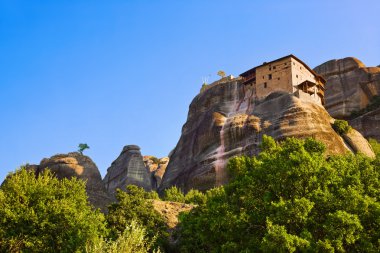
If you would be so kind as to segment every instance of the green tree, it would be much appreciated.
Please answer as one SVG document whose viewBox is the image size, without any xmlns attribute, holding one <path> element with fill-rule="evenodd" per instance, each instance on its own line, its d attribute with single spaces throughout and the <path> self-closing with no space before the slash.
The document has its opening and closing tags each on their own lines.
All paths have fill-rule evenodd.
<svg viewBox="0 0 380 253">
<path fill-rule="evenodd" d="M 199 190 L 191 189 L 185 196 L 185 203 L 198 204 L 198 205 L 203 204 L 205 204 L 207 199 L 206 195 L 200 191 Z"/>
<path fill-rule="evenodd" d="M 59 180 L 47 169 L 38 176 L 32 171 L 28 171 L 24 168 L 21 169 L 10 175 L 1 187 L 0 192 L 0 252 L 70 252 L 83 251 L 87 243 L 95 240 L 101 235 L 105 234 L 104 216 L 98 211 L 94 211 L 88 202 L 85 187 L 85 182 L 76 178 Z"/>
<path fill-rule="evenodd" d="M 278 144 L 271 137 L 264 137 L 261 154 L 254 158 L 242 157 L 233 158 L 227 165 L 232 177 L 230 183 L 224 187 L 209 192 L 206 204 L 198 206 L 188 213 L 181 216 L 179 240 L 182 252 L 347 252 L 380 252 L 380 201 L 380 166 L 376 161 L 361 155 L 331 156 L 326 159 L 325 148 L 322 144 L 312 139 L 301 140 L 290 138 Z"/>
<path fill-rule="evenodd" d="M 223 70 L 219 70 L 217 73 L 217 75 L 221 77 L 222 78 L 223 78 L 227 75 L 226 74 Z"/>
<path fill-rule="evenodd" d="M 87 149 L 91 148 L 85 143 L 80 143 L 78 146 L 78 152 L 82 155 L 83 155 L 83 151 L 86 149 Z"/>
<path fill-rule="evenodd" d="M 166 243 L 168 235 L 167 231 L 167 227 L 164 219 L 153 207 L 152 201 L 146 198 L 150 196 L 145 192 L 143 188 L 132 185 L 128 185 L 125 192 L 119 189 L 117 191 L 116 196 L 117 202 L 112 204 L 108 208 L 109 212 L 106 218 L 111 234 L 111 238 L 116 239 L 121 232 L 122 234 L 126 227 L 134 220 L 146 230 L 148 240 L 152 240 L 157 237 L 157 242 L 155 245 L 166 247 Z"/>
<path fill-rule="evenodd" d="M 90 243 L 86 246 L 86 252 L 89 253 L 143 253 L 150 252 L 155 241 L 154 239 L 148 239 L 146 236 L 146 230 L 140 225 L 135 221 L 133 219 L 130 224 L 126 226 L 125 230 L 114 240 L 109 240 L 102 238 L 94 242 Z M 159 249 L 158 251 L 152 251 L 154 252 L 159 253 Z"/>
<path fill-rule="evenodd" d="M 375 139 L 371 138 L 370 137 L 369 142 L 377 157 L 380 157 L 380 143 Z"/>
<path fill-rule="evenodd" d="M 163 200 L 167 201 L 182 202 L 184 203 L 185 201 L 185 197 L 183 193 L 180 189 L 175 186 L 173 186 L 169 188 L 164 190 L 164 193 Z"/>
<path fill-rule="evenodd" d="M 340 135 L 343 135 L 348 133 L 351 128 L 346 120 L 335 120 L 332 126 L 335 131 Z"/>
</svg>

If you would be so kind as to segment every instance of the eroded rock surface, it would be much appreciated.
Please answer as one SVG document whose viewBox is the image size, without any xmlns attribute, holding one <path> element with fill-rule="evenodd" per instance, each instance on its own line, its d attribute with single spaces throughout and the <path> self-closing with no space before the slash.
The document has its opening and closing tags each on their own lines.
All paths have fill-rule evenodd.
<svg viewBox="0 0 380 253">
<path fill-rule="evenodd" d="M 120 155 L 111 165 L 107 170 L 107 173 L 103 181 L 108 192 L 113 195 L 117 188 L 124 190 L 127 185 L 131 184 L 136 185 L 142 187 L 146 190 L 152 190 L 152 185 L 150 177 L 150 173 L 145 166 L 139 147 L 135 145 L 129 145 L 124 147 Z"/>
<path fill-rule="evenodd" d="M 95 163 L 88 156 L 82 155 L 76 152 L 65 154 L 58 154 L 48 158 L 44 158 L 39 165 L 25 165 L 26 169 L 35 172 L 36 176 L 41 173 L 46 169 L 48 169 L 53 172 L 56 177 L 60 179 L 67 178 L 69 179 L 75 177 L 86 181 L 86 191 L 90 202 L 95 208 L 99 208 L 105 213 L 107 209 L 107 205 L 111 203 L 112 199 L 106 190 L 103 184 L 100 173 Z"/>
<path fill-rule="evenodd" d="M 152 185 L 152 189 L 156 190 L 160 185 L 162 180 L 162 178 L 166 170 L 167 166 L 169 162 L 169 157 L 164 157 L 159 159 L 153 156 L 144 156 L 143 159 L 145 165 L 148 170 L 151 174 Z"/>
<path fill-rule="evenodd" d="M 367 67 L 358 59 L 351 57 L 337 60 L 331 60 L 318 66 L 314 70 L 321 75 L 327 80 L 325 96 L 325 107 L 332 117 L 349 120 L 349 123 L 367 138 L 374 138 L 380 141 L 380 108 L 378 107 L 360 115 L 355 116 L 355 112 L 362 110 L 368 106 L 373 98 L 380 95 L 380 67 Z"/>
<path fill-rule="evenodd" d="M 339 135 L 335 133 L 331 126 L 333 120 L 323 107 L 313 103 L 302 101 L 291 94 L 278 92 L 270 94 L 264 101 L 258 102 L 254 100 L 252 87 L 243 85 L 238 78 L 225 83 L 221 83 L 204 91 L 194 98 L 190 106 L 187 120 L 183 127 L 181 137 L 176 147 L 170 157 L 170 161 L 161 183 L 160 190 L 176 185 L 186 191 L 192 188 L 203 190 L 227 183 L 228 179 L 225 167 L 228 158 L 237 155 L 253 155 L 259 153 L 259 145 L 264 134 L 271 136 L 278 140 L 293 136 L 298 138 L 313 137 L 325 143 L 330 154 L 340 154 L 349 152 L 350 148 Z"/>
</svg>

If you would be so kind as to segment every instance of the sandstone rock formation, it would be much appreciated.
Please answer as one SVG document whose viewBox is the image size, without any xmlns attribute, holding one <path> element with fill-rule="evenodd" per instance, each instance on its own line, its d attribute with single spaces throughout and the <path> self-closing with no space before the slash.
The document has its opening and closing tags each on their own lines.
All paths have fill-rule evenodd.
<svg viewBox="0 0 380 253">
<path fill-rule="evenodd" d="M 278 92 L 270 94 L 264 101 L 257 102 L 253 97 L 253 88 L 249 86 L 244 86 L 238 78 L 211 87 L 195 97 L 190 106 L 187 121 L 183 126 L 181 138 L 170 157 L 170 161 L 161 183 L 160 190 L 176 185 L 186 191 L 192 188 L 204 190 L 226 183 L 228 179 L 226 172 L 226 161 L 232 156 L 244 154 L 253 155 L 259 153 L 259 145 L 264 134 L 272 136 L 278 140 L 293 136 L 301 138 L 313 137 L 325 143 L 330 154 L 341 154 L 353 149 L 330 127 L 333 120 L 323 107 L 311 102 L 304 102 L 291 94 Z"/>
<path fill-rule="evenodd" d="M 100 173 L 96 165 L 88 156 L 82 155 L 76 152 L 65 154 L 58 154 L 48 158 L 44 158 L 39 165 L 25 165 L 26 169 L 35 172 L 36 176 L 46 169 L 50 169 L 55 175 L 59 179 L 75 177 L 86 181 L 86 190 L 90 203 L 96 208 L 100 208 L 104 212 L 106 212 L 107 206 L 111 203 L 112 199 L 108 194 L 103 184 Z"/>
<path fill-rule="evenodd" d="M 152 185 L 152 189 L 157 189 L 160 185 L 167 166 L 169 162 L 169 158 L 168 157 L 164 157 L 159 159 L 153 156 L 144 156 L 143 159 L 145 165 L 148 170 L 151 174 Z"/>
<path fill-rule="evenodd" d="M 111 199 L 106 190 L 102 181 L 101 175 L 95 163 L 87 156 L 81 154 L 77 152 L 73 152 L 66 154 L 61 154 L 53 156 L 52 157 L 43 159 L 40 163 L 39 168 L 40 172 L 46 168 L 48 168 L 59 178 L 70 178 L 74 176 L 87 181 L 86 186 L 86 190 L 89 197 L 89 200 L 95 207 L 100 208 L 104 211 L 106 210 L 106 206 L 111 203 Z"/>
<path fill-rule="evenodd" d="M 380 141 L 380 106 L 373 110 L 367 111 L 361 115 L 352 115 L 357 112 L 366 108 L 374 97 L 380 95 L 380 67 L 366 67 L 362 62 L 355 58 L 347 57 L 347 58 L 336 60 L 331 60 L 318 66 L 314 70 L 321 75 L 327 80 L 325 96 L 325 107 L 333 118 L 350 119 L 349 123 L 367 138 L 371 137 Z"/>
<path fill-rule="evenodd" d="M 349 124 L 356 129 L 364 136 L 367 138 L 373 138 L 380 142 L 380 107 L 376 109 L 366 113 L 353 119 L 349 120 Z"/>
<path fill-rule="evenodd" d="M 138 146 L 134 145 L 129 145 L 124 147 L 120 155 L 111 165 L 107 170 L 107 173 L 103 181 L 108 192 L 113 195 L 117 188 L 124 189 L 127 185 L 132 184 L 142 187 L 146 190 L 150 190 L 152 189 L 150 177 L 150 173 L 144 164 L 142 155 Z"/>
</svg>

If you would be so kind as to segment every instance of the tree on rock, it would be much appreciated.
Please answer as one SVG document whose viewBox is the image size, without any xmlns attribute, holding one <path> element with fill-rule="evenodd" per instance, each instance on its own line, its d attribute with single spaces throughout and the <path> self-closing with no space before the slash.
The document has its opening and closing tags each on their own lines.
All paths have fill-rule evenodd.
<svg viewBox="0 0 380 253">
<path fill-rule="evenodd" d="M 222 78 L 223 78 L 227 75 L 226 74 L 223 70 L 219 70 L 217 73 L 217 75 L 221 77 Z"/>
<path fill-rule="evenodd" d="M 83 151 L 86 149 L 87 149 L 91 148 L 85 143 L 80 143 L 78 146 L 78 152 L 82 155 L 83 155 Z"/>
<path fill-rule="evenodd" d="M 47 169 L 38 176 L 35 175 L 34 171 L 27 171 L 24 167 L 9 176 L 0 189 L 0 252 L 71 252 L 84 251 L 87 243 L 96 240 L 105 232 L 104 217 L 100 212 L 94 211 L 88 203 L 85 187 L 85 182 L 76 178 L 59 180 Z"/>
</svg>

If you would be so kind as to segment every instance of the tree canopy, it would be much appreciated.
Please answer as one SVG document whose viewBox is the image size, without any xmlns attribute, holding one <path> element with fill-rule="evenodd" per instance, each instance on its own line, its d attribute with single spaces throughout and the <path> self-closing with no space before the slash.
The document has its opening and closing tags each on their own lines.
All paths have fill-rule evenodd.
<svg viewBox="0 0 380 253">
<path fill-rule="evenodd" d="M 277 144 L 271 137 L 264 136 L 261 153 L 256 157 L 239 157 L 231 159 L 228 164 L 231 180 L 229 184 L 224 187 L 217 188 L 209 192 L 207 202 L 181 216 L 180 245 L 182 252 L 322 252 L 380 252 L 380 168 L 379 163 L 361 155 L 334 156 L 326 158 L 324 145 L 312 139 L 300 140 L 291 138 Z"/>
<path fill-rule="evenodd" d="M 85 190 L 85 182 L 81 180 L 74 178 L 70 180 L 66 179 L 59 180 L 48 170 L 46 170 L 36 177 L 34 171 L 28 171 L 24 168 L 21 169 L 10 175 L 1 187 L 0 192 L 0 252 L 69 252 L 84 251 L 86 243 L 95 240 L 105 232 L 104 217 L 99 211 L 94 211 L 88 202 Z"/>
</svg>

